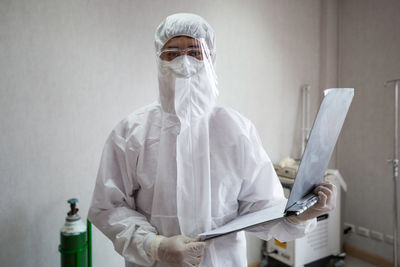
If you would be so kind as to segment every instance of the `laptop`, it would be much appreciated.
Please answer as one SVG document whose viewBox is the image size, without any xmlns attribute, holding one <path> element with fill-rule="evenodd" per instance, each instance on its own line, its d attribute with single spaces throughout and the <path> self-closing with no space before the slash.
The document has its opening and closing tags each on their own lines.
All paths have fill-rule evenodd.
<svg viewBox="0 0 400 267">
<path fill-rule="evenodd" d="M 280 219 L 289 216 L 296 216 L 302 213 L 318 202 L 318 197 L 312 192 L 315 186 L 322 182 L 332 154 L 354 95 L 354 88 L 334 88 L 324 90 L 324 97 L 320 106 L 312 127 L 308 141 L 302 157 L 294 183 L 287 202 L 278 203 L 268 208 L 241 216 L 239 216 L 221 227 L 212 230 L 199 235 L 201 240 L 206 240 L 218 237 L 262 224 L 271 221 Z"/>
</svg>

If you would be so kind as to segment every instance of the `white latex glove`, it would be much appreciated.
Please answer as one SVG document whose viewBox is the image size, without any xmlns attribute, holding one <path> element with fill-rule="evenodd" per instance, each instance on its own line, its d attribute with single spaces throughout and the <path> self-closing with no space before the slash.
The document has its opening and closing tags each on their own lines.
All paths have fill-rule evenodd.
<svg viewBox="0 0 400 267">
<path fill-rule="evenodd" d="M 153 258 L 162 262 L 169 264 L 173 267 L 188 267 L 199 266 L 202 260 L 205 247 L 206 249 L 207 243 L 203 242 L 182 235 L 174 236 L 168 238 L 163 236 L 158 235 L 154 238 L 152 248 L 152 254 Z"/>
<path fill-rule="evenodd" d="M 287 218 L 288 221 L 293 223 L 300 224 L 306 221 L 317 217 L 331 211 L 335 208 L 336 204 L 336 200 L 337 190 L 335 185 L 328 181 L 325 181 L 316 186 L 313 192 L 315 194 L 318 196 L 318 201 L 315 205 L 311 207 L 301 214 L 297 216 L 291 216 Z"/>
</svg>

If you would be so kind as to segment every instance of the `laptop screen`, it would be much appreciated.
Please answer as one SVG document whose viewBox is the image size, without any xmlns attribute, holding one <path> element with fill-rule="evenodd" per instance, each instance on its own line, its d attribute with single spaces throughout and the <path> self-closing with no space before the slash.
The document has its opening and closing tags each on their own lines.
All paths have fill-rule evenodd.
<svg viewBox="0 0 400 267">
<path fill-rule="evenodd" d="M 288 200 L 285 211 L 306 195 L 312 192 L 315 185 L 322 182 L 332 154 L 350 105 L 354 95 L 354 88 L 336 88 L 334 89 L 328 89 L 324 91 L 324 98 L 320 106 L 315 120 L 304 152 L 300 163 L 293 187 Z"/>
</svg>

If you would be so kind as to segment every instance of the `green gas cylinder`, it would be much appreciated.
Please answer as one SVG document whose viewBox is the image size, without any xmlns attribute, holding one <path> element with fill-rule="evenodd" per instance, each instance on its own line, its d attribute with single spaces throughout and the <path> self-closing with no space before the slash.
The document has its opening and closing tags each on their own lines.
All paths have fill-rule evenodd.
<svg viewBox="0 0 400 267">
<path fill-rule="evenodd" d="M 61 228 L 60 235 L 60 240 L 59 251 L 61 254 L 61 267 L 88 267 L 88 242 L 87 229 L 86 225 L 82 222 L 81 218 L 78 213 L 78 209 L 76 207 L 77 199 L 69 199 L 68 202 L 70 205 L 70 210 L 67 215 L 64 226 Z"/>
</svg>

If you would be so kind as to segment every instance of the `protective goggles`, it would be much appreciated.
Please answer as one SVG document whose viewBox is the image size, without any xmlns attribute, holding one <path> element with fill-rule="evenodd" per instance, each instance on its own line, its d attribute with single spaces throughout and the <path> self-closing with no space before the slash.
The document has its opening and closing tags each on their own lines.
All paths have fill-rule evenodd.
<svg viewBox="0 0 400 267">
<path fill-rule="evenodd" d="M 160 52 L 160 58 L 163 60 L 167 61 L 171 61 L 180 56 L 186 55 L 191 56 L 199 60 L 203 60 L 203 54 L 201 49 L 199 48 L 192 48 L 180 49 L 174 48 L 176 49 L 165 49 Z"/>
<path fill-rule="evenodd" d="M 203 38 L 197 39 L 191 37 L 185 36 L 176 36 L 168 41 L 162 48 L 158 55 L 161 60 L 167 61 L 171 61 L 180 56 L 187 55 L 195 58 L 199 60 L 203 60 L 205 58 L 209 58 L 211 54 Z"/>
</svg>

